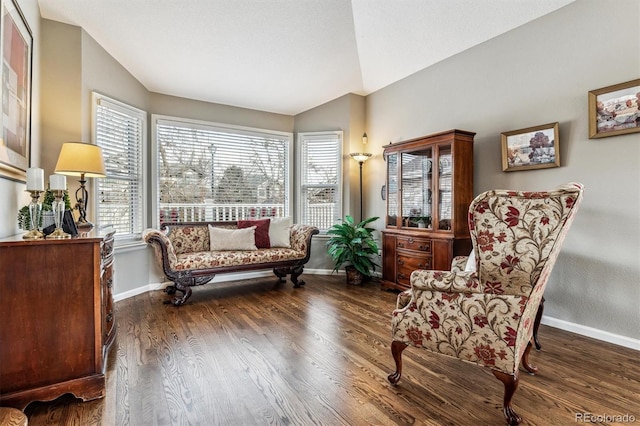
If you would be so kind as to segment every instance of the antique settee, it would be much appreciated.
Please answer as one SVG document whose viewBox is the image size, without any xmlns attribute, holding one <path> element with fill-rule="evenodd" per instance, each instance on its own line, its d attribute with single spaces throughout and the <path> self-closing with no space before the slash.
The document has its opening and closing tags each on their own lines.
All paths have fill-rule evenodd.
<svg viewBox="0 0 640 426">
<path fill-rule="evenodd" d="M 259 220 L 202 222 L 177 222 L 163 223 L 159 229 L 148 229 L 143 232 L 143 240 L 154 248 L 155 256 L 165 275 L 173 284 L 164 290 L 171 295 L 179 291 L 183 295 L 174 297 L 171 303 L 177 306 L 184 304 L 192 293 L 191 287 L 208 283 L 216 274 L 254 270 L 271 269 L 281 282 L 288 273 L 295 288 L 305 284 L 298 277 L 303 273 L 303 268 L 309 259 L 312 236 L 319 232 L 316 227 L 302 224 L 291 224 L 290 219 L 263 218 Z"/>
<path fill-rule="evenodd" d="M 537 368 L 530 363 L 528 358 L 532 345 L 541 300 L 554 264 L 571 223 L 582 199 L 583 187 L 578 183 L 569 183 L 551 191 L 527 192 L 497 190 L 485 192 L 474 199 L 469 208 L 469 225 L 473 248 L 471 260 L 456 258 L 450 271 L 415 270 L 410 277 L 411 288 L 398 296 L 397 306 L 392 315 L 392 340 L 391 349 L 397 370 L 387 378 L 393 384 L 398 384 L 402 373 L 402 352 L 409 345 L 456 358 L 490 368 L 493 374 L 504 384 L 503 413 L 508 424 L 517 424 L 522 421 L 511 405 L 511 400 L 519 382 L 519 364 L 530 374 L 536 374 Z"/>
</svg>

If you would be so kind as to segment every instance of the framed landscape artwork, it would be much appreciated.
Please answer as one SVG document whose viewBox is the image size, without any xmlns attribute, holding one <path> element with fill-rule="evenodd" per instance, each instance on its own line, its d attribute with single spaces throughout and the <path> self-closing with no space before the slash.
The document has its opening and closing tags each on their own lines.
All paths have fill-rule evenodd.
<svg viewBox="0 0 640 426">
<path fill-rule="evenodd" d="M 536 169 L 556 167 L 560 166 L 559 137 L 559 125 L 558 122 L 506 132 L 501 134 L 502 150 L 502 161 L 503 171 L 515 171 Z"/>
<path fill-rule="evenodd" d="M 15 0 L 0 0 L 0 56 L 2 63 L 0 70 L 1 83 L 0 90 L 2 97 L 2 114 L 0 118 L 2 132 L 0 140 L 0 177 L 18 181 L 26 182 L 26 171 L 30 164 L 31 89 L 31 74 L 33 38 L 29 27 Z"/>
<path fill-rule="evenodd" d="M 630 81 L 610 86 L 595 90 L 590 91 L 588 95 L 589 109 L 589 138 L 599 138 L 637 132 L 640 132 L 640 79 Z"/>
</svg>

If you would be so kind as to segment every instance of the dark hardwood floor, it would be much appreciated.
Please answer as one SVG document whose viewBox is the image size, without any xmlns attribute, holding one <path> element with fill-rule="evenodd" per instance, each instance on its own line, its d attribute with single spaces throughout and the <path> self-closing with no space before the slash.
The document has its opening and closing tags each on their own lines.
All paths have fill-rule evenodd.
<svg viewBox="0 0 640 426">
<path fill-rule="evenodd" d="M 197 287 L 187 305 L 178 308 L 161 303 L 169 297 L 159 290 L 117 302 L 117 338 L 109 355 L 106 398 L 83 403 L 68 395 L 51 402 L 34 402 L 26 408 L 30 426 L 47 425 L 362 425 L 366 424 L 503 425 L 502 408 L 503 385 L 486 369 L 410 347 L 404 353 L 404 374 L 398 386 L 391 386 L 385 377 L 395 368 L 390 352 L 390 314 L 395 305 L 396 293 L 381 291 L 375 279 L 359 287 L 347 287 L 343 276 L 304 275 L 306 287 L 294 290 L 290 283 L 278 284 L 272 277 Z M 540 336 L 542 351 L 532 352 L 531 359 L 540 369 L 535 377 L 523 372 L 513 403 L 526 425 L 575 425 L 577 413 L 614 416 L 630 415 L 640 422 L 640 373 L 639 352 L 541 325 Z M 592 424 L 615 424 L 610 419 L 602 419 Z"/>
</svg>

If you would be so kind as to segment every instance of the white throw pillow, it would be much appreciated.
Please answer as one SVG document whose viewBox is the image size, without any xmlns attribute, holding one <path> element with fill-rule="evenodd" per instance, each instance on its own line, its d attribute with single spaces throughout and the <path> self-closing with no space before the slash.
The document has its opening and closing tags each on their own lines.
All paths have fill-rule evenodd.
<svg viewBox="0 0 640 426">
<path fill-rule="evenodd" d="M 475 252 L 473 249 L 468 257 L 468 258 L 464 271 L 467 272 L 475 272 L 476 270 L 476 263 Z"/>
<path fill-rule="evenodd" d="M 255 234 L 256 226 L 240 229 L 231 229 L 209 226 L 208 224 L 210 237 L 210 251 L 233 250 L 257 250 L 255 242 Z"/>
<path fill-rule="evenodd" d="M 269 229 L 269 236 L 271 247 L 283 247 L 290 248 L 290 233 L 289 228 L 292 224 L 292 217 L 278 218 L 273 218 L 272 216 Z"/>
</svg>

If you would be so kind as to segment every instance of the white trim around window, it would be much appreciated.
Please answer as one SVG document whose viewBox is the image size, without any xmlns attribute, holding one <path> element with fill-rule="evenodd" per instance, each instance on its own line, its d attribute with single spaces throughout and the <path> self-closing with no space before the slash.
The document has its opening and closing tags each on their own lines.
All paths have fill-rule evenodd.
<svg viewBox="0 0 640 426">
<path fill-rule="evenodd" d="M 342 155 L 343 131 L 324 131 L 322 132 L 301 132 L 297 134 L 297 150 L 298 154 L 296 187 L 298 196 L 297 206 L 298 216 L 298 222 L 317 226 L 323 234 L 342 217 L 343 204 L 342 199 Z"/>
<path fill-rule="evenodd" d="M 151 163 L 153 196 L 151 205 L 153 226 L 158 227 L 164 221 L 182 221 L 236 220 L 248 218 L 292 216 L 292 199 L 291 171 L 293 166 L 292 133 L 153 114 L 152 119 Z"/>
<path fill-rule="evenodd" d="M 147 112 L 99 93 L 92 92 L 92 142 L 102 148 L 107 177 L 100 179 L 91 179 L 92 209 L 95 213 L 96 227 L 111 225 L 116 228 L 116 240 L 119 245 L 137 242 L 146 226 L 146 208 L 147 192 L 146 177 L 147 139 Z"/>
</svg>

